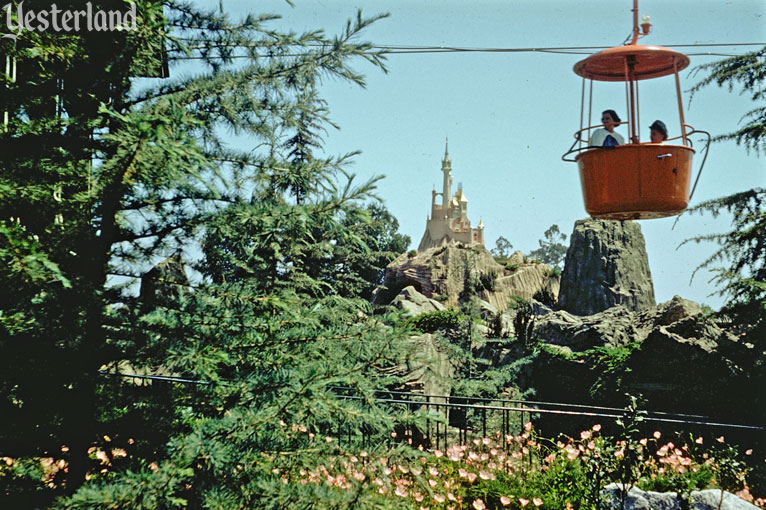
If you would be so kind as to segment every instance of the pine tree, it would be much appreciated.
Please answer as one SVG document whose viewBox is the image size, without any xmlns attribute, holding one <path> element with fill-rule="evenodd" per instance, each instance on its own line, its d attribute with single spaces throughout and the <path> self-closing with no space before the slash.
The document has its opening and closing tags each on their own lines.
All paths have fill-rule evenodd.
<svg viewBox="0 0 766 510">
<path fill-rule="evenodd" d="M 731 215 L 731 230 L 721 233 L 700 235 L 684 241 L 682 245 L 688 243 L 714 242 L 720 247 L 695 270 L 710 269 L 714 274 L 712 280 L 718 287 L 718 292 L 726 301 L 719 315 L 733 322 L 744 342 L 754 345 L 753 355 L 741 360 L 753 388 L 762 388 L 766 382 L 766 302 L 766 188 L 755 188 L 727 196 L 703 202 L 687 210 L 689 214 Z M 708 76 L 694 86 L 692 90 L 696 91 L 713 83 L 728 87 L 731 92 L 738 85 L 743 93 L 750 93 L 754 102 L 761 104 L 743 115 L 744 126 L 730 133 L 719 135 L 713 140 L 734 140 L 759 156 L 766 153 L 766 107 L 762 106 L 764 98 L 764 81 L 766 77 L 766 46 L 761 50 L 698 67 L 694 72 L 709 72 Z M 762 422 L 766 417 L 762 393 L 756 395 L 750 407 L 754 413 L 754 419 Z"/>
<path fill-rule="evenodd" d="M 732 230 L 726 233 L 697 236 L 684 242 L 715 242 L 721 247 L 697 269 L 712 268 L 716 275 L 713 279 L 720 287 L 719 293 L 728 298 L 724 312 L 741 314 L 744 321 L 754 326 L 762 323 L 766 304 L 766 189 L 756 188 L 751 190 L 704 202 L 688 210 L 689 213 L 709 213 L 715 216 L 725 212 L 732 215 Z M 740 85 L 742 94 L 747 93 L 752 94 L 752 100 L 758 104 L 765 99 L 763 85 L 766 78 L 766 47 L 758 51 L 697 67 L 694 73 L 709 72 L 707 76 L 692 88 L 693 93 L 713 83 L 733 89 Z M 716 136 L 715 140 L 733 140 L 759 155 L 766 154 L 766 106 L 758 106 L 743 116 L 744 126 L 733 132 Z"/>
<path fill-rule="evenodd" d="M 61 457 L 67 464 L 49 492 L 41 481 L 2 476 L 4 495 L 42 507 L 63 488 L 75 495 L 60 502 L 62 508 L 250 507 L 268 500 L 277 508 L 314 496 L 294 485 L 284 486 L 274 472 L 312 461 L 311 455 L 337 453 L 337 444 L 318 444 L 307 435 L 384 430 L 395 417 L 372 402 L 373 391 L 388 382 L 381 369 L 398 356 L 402 332 L 383 327 L 357 297 L 389 247 L 398 249 L 403 239 L 385 239 L 374 222 L 395 223 L 382 212 L 362 206 L 372 198 L 376 177 L 358 185 L 344 167 L 352 155 L 318 158 L 315 154 L 327 110 L 312 88 L 319 77 L 334 77 L 364 86 L 364 78 L 350 66 L 355 56 L 384 69 L 381 55 L 354 39 L 378 17 L 352 19 L 336 39 L 319 32 L 280 34 L 268 27 L 273 16 L 249 16 L 235 23 L 219 11 L 203 12 L 184 2 L 140 0 L 137 32 L 60 34 L 29 32 L 0 48 L 20 71 L 2 81 L 8 123 L 0 137 L 0 256 L 4 291 L 0 313 L 1 392 L 0 455 L 16 458 Z M 197 265 L 203 276 L 189 289 L 148 308 L 135 294 L 135 284 L 155 263 L 172 255 L 192 255 L 200 238 L 204 256 Z M 138 82 L 133 78 L 167 58 L 172 69 L 191 58 L 205 70 L 191 77 Z M 139 369 L 171 375 L 178 382 L 140 387 L 120 376 L 104 377 L 103 370 L 116 373 Z M 89 457 L 88 449 L 114 447 L 129 452 L 120 469 L 116 458 L 110 458 L 112 475 L 99 481 L 99 460 Z M 338 268 L 348 253 L 377 260 L 370 264 L 354 263 L 341 278 Z M 248 137 L 255 150 L 236 149 L 225 142 L 231 131 Z M 147 64 L 148 48 L 164 48 L 164 54 Z M 78 491 L 88 472 L 98 476 Z M 93 9 L 112 7 L 112 2 L 93 2 Z M 342 391 L 353 391 L 361 400 L 343 398 Z"/>
</svg>

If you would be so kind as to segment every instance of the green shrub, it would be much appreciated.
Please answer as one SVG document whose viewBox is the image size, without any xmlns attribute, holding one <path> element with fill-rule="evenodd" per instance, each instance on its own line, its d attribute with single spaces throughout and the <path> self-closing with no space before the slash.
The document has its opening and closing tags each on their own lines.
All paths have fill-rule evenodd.
<svg viewBox="0 0 766 510">
<path fill-rule="evenodd" d="M 484 273 L 480 274 L 479 279 L 482 288 L 490 291 L 494 291 L 496 287 L 496 274 L 493 272 Z"/>
<path fill-rule="evenodd" d="M 457 328 L 464 319 L 464 315 L 454 308 L 449 309 L 425 313 L 409 319 L 408 318 L 407 323 L 413 326 L 417 330 L 423 333 L 428 333 L 436 331 L 440 329 L 448 329 Z"/>
<path fill-rule="evenodd" d="M 517 295 L 511 295 L 508 300 L 508 308 L 512 310 L 520 309 L 527 303 L 527 299 Z"/>
</svg>

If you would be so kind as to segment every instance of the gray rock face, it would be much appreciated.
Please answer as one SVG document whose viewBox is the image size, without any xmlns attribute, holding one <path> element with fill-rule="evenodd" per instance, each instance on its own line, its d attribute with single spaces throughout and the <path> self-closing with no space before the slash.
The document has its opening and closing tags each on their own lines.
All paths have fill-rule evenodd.
<svg viewBox="0 0 766 510">
<path fill-rule="evenodd" d="M 532 311 L 535 318 L 534 335 L 551 344 L 569 347 L 573 350 L 580 351 L 601 346 L 621 346 L 633 342 L 641 343 L 649 337 L 652 332 L 661 329 L 667 334 L 671 334 L 680 341 L 684 339 L 699 345 L 707 351 L 712 350 L 709 346 L 711 339 L 717 339 L 725 335 L 724 331 L 713 324 L 701 324 L 694 318 L 701 312 L 701 308 L 697 303 L 675 296 L 672 300 L 661 304 L 654 308 L 640 312 L 631 311 L 624 305 L 615 306 L 603 311 L 586 316 L 579 316 L 563 311 Z"/>
<path fill-rule="evenodd" d="M 653 308 L 656 304 L 644 238 L 638 223 L 631 221 L 620 221 L 585 219 L 576 221 L 567 253 L 558 296 L 558 307 L 577 315 L 590 315 L 621 304 L 632 312 Z"/>
<path fill-rule="evenodd" d="M 403 311 L 408 316 L 413 317 L 421 314 L 445 309 L 444 305 L 433 299 L 431 299 L 418 292 L 413 286 L 408 286 L 401 291 L 394 299 L 391 303 L 391 305 Z"/>
<path fill-rule="evenodd" d="M 720 504 L 720 510 L 756 510 L 757 507 L 728 492 L 723 492 L 723 501 L 721 491 L 712 489 L 700 491 L 692 491 L 690 510 L 718 510 Z M 675 492 L 662 493 L 642 490 L 633 486 L 626 496 L 624 510 L 680 510 L 680 503 Z M 612 483 L 604 489 L 605 494 L 610 500 L 609 508 L 613 510 L 621 509 L 620 485 Z"/>
</svg>

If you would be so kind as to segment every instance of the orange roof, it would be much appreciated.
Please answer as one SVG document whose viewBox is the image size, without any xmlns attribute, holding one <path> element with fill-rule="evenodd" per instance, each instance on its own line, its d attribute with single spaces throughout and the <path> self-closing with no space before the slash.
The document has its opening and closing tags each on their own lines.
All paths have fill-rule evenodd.
<svg viewBox="0 0 766 510">
<path fill-rule="evenodd" d="M 657 46 L 627 45 L 607 49 L 592 55 L 574 65 L 574 71 L 577 75 L 597 81 L 626 81 L 626 64 L 633 64 L 633 76 L 635 80 L 649 79 L 674 74 L 674 62 L 678 72 L 686 68 L 690 62 L 688 56 L 665 47 Z"/>
</svg>

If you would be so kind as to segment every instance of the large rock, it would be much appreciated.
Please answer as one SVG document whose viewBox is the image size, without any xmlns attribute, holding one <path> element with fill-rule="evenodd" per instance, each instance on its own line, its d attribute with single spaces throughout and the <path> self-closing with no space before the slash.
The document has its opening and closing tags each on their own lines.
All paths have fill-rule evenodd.
<svg viewBox="0 0 766 510">
<path fill-rule="evenodd" d="M 650 491 L 644 491 L 636 487 L 632 487 L 625 497 L 624 508 L 621 503 L 620 485 L 612 483 L 603 490 L 610 501 L 609 508 L 615 510 L 680 510 L 681 505 L 676 492 L 661 493 Z M 723 492 L 723 500 L 721 490 L 692 491 L 690 499 L 690 510 L 757 510 L 757 507 L 728 492 Z"/>
<path fill-rule="evenodd" d="M 676 338 L 685 339 L 690 342 L 697 343 L 706 350 L 710 350 L 710 341 L 714 342 L 726 335 L 725 331 L 714 324 L 697 321 L 695 317 L 701 313 L 701 308 L 697 303 L 675 296 L 671 300 L 651 309 L 640 312 L 631 311 L 624 305 L 615 306 L 603 311 L 585 316 L 574 315 L 562 310 L 553 312 L 543 307 L 531 311 L 534 321 L 534 336 L 543 339 L 546 343 L 568 347 L 572 350 L 581 351 L 602 346 L 614 347 L 626 345 L 633 342 L 640 343 L 647 339 L 652 332 L 662 327 L 670 334 L 675 334 Z"/>
<path fill-rule="evenodd" d="M 539 400 L 606 405 L 622 405 L 625 393 L 643 396 L 652 410 L 704 415 L 710 421 L 719 420 L 724 423 L 759 423 L 760 406 L 743 406 L 741 400 L 730 395 L 759 395 L 751 388 L 759 383 L 753 367 L 763 355 L 756 344 L 751 343 L 724 319 L 716 320 L 703 314 L 699 305 L 676 296 L 672 300 L 644 312 L 633 312 L 620 305 L 590 316 L 576 316 L 564 311 L 537 311 L 528 306 L 522 310 L 531 325 L 531 337 L 548 344 L 535 361 L 533 383 Z M 550 428 L 564 426 L 552 418 L 545 418 Z M 596 353 L 591 349 L 609 347 Z"/>
<path fill-rule="evenodd" d="M 429 333 L 409 338 L 410 348 L 407 355 L 396 365 L 386 370 L 388 374 L 401 377 L 404 382 L 402 390 L 410 392 L 416 392 L 431 395 L 449 395 L 451 391 L 451 384 L 455 371 L 455 367 L 450 359 L 441 339 Z"/>
<path fill-rule="evenodd" d="M 456 306 L 464 294 L 467 275 L 479 282 L 478 297 L 500 312 L 506 309 L 513 296 L 528 299 L 546 292 L 555 299 L 558 294 L 558 278 L 552 275 L 550 266 L 525 259 L 521 253 L 515 253 L 506 266 L 497 263 L 489 251 L 479 244 L 466 245 L 453 241 L 443 246 L 430 248 L 422 252 L 403 254 L 388 265 L 385 271 L 383 285 L 375 291 L 373 301 L 377 304 L 388 304 L 405 288 L 410 286 L 428 298 L 438 297 L 446 306 Z"/>
<path fill-rule="evenodd" d="M 618 221 L 586 219 L 576 221 L 567 252 L 558 297 L 558 307 L 577 315 L 590 315 L 621 304 L 632 312 L 653 308 L 656 303 L 644 238 L 638 223 L 631 221 Z"/>
<path fill-rule="evenodd" d="M 445 310 L 445 306 L 435 300 L 428 298 L 420 293 L 412 286 L 408 286 L 401 291 L 391 303 L 391 305 L 403 311 L 408 316 L 413 317 L 425 313 L 436 311 Z"/>
</svg>

